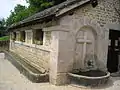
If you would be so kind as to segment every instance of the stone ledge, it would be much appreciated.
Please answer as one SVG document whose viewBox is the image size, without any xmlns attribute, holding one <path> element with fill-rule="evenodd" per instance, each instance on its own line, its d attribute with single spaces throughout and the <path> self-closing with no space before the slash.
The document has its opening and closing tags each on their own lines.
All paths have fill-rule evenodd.
<svg viewBox="0 0 120 90">
<path fill-rule="evenodd" d="M 9 60 L 20 72 L 21 73 L 26 76 L 29 80 L 35 83 L 46 82 L 50 81 L 49 80 L 49 76 L 48 73 L 45 72 L 43 73 L 38 70 L 27 63 L 23 61 L 25 60 L 21 60 L 23 59 L 19 56 L 18 56 L 11 52 L 8 52 L 4 51 L 5 55 L 5 59 L 6 57 L 8 61 Z"/>
<path fill-rule="evenodd" d="M 50 50 L 51 52 L 50 47 L 42 45 L 30 44 L 25 43 L 25 42 L 16 41 L 13 43 L 20 45 L 27 46 L 25 47 L 35 48 L 43 51 L 50 52 Z"/>
<path fill-rule="evenodd" d="M 97 77 L 92 77 L 80 75 L 75 74 L 71 73 L 68 73 L 68 77 L 69 75 L 68 79 L 69 78 L 71 83 L 74 84 L 86 86 L 89 86 L 94 87 L 102 85 L 107 83 L 109 79 L 110 75 L 110 73 L 108 72 L 105 73 L 108 75 Z"/>
</svg>

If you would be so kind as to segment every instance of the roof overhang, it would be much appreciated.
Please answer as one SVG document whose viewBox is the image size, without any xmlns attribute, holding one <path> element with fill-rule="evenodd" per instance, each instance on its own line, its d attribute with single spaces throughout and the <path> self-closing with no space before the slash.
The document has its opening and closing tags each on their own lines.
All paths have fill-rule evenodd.
<svg viewBox="0 0 120 90">
<path fill-rule="evenodd" d="M 18 28 L 27 26 L 32 25 L 34 24 L 43 22 L 51 19 L 56 18 L 59 16 L 63 15 L 63 14 L 72 10 L 82 5 L 89 3 L 91 0 L 68 0 L 60 4 L 44 10 L 45 11 L 42 11 L 31 16 L 25 19 L 24 20 L 17 23 L 11 25 L 8 29 L 10 32 L 10 30 Z"/>
</svg>

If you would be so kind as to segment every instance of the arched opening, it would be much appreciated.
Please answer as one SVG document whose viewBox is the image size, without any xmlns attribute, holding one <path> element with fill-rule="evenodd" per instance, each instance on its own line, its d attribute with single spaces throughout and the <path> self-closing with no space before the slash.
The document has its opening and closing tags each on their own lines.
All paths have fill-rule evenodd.
<svg viewBox="0 0 120 90">
<path fill-rule="evenodd" d="M 85 70 L 86 68 L 86 62 L 85 61 L 86 57 L 91 56 L 89 57 L 94 56 L 98 56 L 96 55 L 97 51 L 97 34 L 95 30 L 90 26 L 84 26 L 81 28 L 80 29 L 76 34 L 76 38 L 75 36 L 76 40 L 75 51 L 75 56 L 74 69 L 78 69 Z M 94 60 L 93 62 L 95 62 Z"/>
</svg>

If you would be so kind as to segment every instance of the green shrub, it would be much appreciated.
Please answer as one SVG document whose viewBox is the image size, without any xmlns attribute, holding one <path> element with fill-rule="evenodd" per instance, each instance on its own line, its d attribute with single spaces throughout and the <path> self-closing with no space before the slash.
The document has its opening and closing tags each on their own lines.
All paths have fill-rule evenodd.
<svg viewBox="0 0 120 90">
<path fill-rule="evenodd" d="M 9 40 L 9 36 L 2 36 L 4 37 L 0 37 L 0 41 L 5 41 Z"/>
</svg>

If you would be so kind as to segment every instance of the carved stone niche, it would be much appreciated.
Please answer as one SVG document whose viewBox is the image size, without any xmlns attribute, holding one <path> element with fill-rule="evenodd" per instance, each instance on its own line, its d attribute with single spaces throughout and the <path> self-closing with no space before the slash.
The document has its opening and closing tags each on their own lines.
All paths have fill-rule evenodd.
<svg viewBox="0 0 120 90">
<path fill-rule="evenodd" d="M 97 56 L 94 54 L 97 54 L 96 50 L 97 48 L 97 44 L 96 46 L 97 40 L 97 36 L 96 32 L 90 27 L 86 26 L 84 27 L 82 27 L 76 34 L 76 41 L 75 52 L 75 56 L 74 69 L 79 69 L 83 71 L 86 71 L 92 69 L 96 69 L 97 65 L 96 67 L 96 63 L 95 59 L 96 60 L 94 56 Z"/>
</svg>

